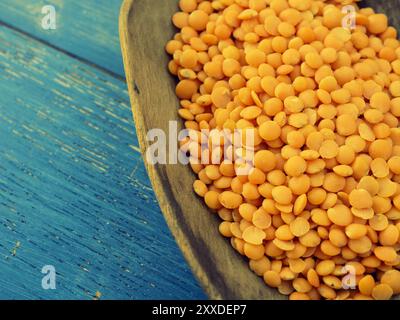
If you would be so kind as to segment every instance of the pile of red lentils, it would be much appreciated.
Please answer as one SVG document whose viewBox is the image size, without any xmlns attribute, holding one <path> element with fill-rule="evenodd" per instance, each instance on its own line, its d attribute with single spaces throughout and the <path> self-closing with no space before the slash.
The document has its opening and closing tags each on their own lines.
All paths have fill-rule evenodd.
<svg viewBox="0 0 400 320">
<path fill-rule="evenodd" d="M 400 46 L 395 28 L 388 26 L 388 18 L 370 8 L 359 9 L 353 0 L 179 0 L 180 11 L 173 15 L 172 22 L 180 30 L 166 46 L 167 52 L 173 57 L 169 64 L 169 71 L 180 79 L 175 91 L 180 100 L 179 116 L 185 120 L 185 127 L 201 136 L 205 130 L 244 130 L 254 135 L 252 169 L 245 175 L 237 173 L 238 164 L 228 155 L 221 155 L 221 148 L 209 143 L 209 155 L 212 160 L 224 159 L 219 163 L 202 164 L 192 160 L 191 167 L 198 176 L 193 189 L 222 220 L 219 229 L 223 236 L 229 238 L 234 249 L 248 258 L 250 268 L 268 284 L 293 300 L 345 299 L 366 299 L 387 300 L 400 293 L 400 135 Z M 349 5 L 355 8 L 353 25 L 349 13 L 343 7 Z M 191 142 L 188 151 L 201 146 L 196 140 Z"/>
</svg>

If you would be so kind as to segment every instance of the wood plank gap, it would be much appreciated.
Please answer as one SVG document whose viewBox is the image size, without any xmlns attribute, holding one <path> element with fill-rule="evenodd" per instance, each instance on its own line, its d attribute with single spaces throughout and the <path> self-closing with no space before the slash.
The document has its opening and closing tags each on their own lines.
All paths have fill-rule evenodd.
<svg viewBox="0 0 400 320">
<path fill-rule="evenodd" d="M 44 45 L 64 54 L 87 65 L 107 74 L 112 77 L 116 79 L 124 82 L 126 81 L 125 77 L 124 77 L 105 68 L 86 59 L 54 45 L 47 41 L 42 39 L 19 28 L 9 24 L 3 21 L 0 21 L 0 25 L 30 38 Z"/>
</svg>

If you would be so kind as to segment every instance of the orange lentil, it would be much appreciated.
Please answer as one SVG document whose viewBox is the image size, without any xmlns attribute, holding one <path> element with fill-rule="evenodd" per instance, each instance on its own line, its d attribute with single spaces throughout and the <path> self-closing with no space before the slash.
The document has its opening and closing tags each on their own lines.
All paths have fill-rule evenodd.
<svg viewBox="0 0 400 320">
<path fill-rule="evenodd" d="M 389 285 L 393 291 L 394 294 L 399 294 L 400 292 L 400 271 L 396 270 L 389 270 L 384 273 L 380 279 L 381 283 Z"/>
<path fill-rule="evenodd" d="M 387 29 L 388 25 L 388 21 L 387 17 L 383 14 L 373 14 L 368 17 L 368 31 L 373 34 L 377 34 L 382 33 Z"/>
<path fill-rule="evenodd" d="M 278 287 L 281 283 L 282 281 L 278 273 L 275 271 L 269 270 L 271 271 L 266 271 L 263 276 L 264 278 L 265 283 L 271 287 Z"/>
<path fill-rule="evenodd" d="M 376 300 L 388 300 L 392 297 L 393 293 L 393 289 L 387 284 L 383 283 L 381 284 L 379 284 L 374 287 L 371 293 L 371 296 Z"/>
<path fill-rule="evenodd" d="M 367 209 L 372 207 L 373 201 L 372 203 L 372 198 L 370 194 L 367 190 L 361 189 L 356 189 L 358 190 L 353 190 L 349 195 L 349 201 L 352 206 L 358 209 Z"/>
<path fill-rule="evenodd" d="M 391 247 L 387 247 L 383 246 L 381 247 L 377 247 L 374 249 L 374 253 L 378 259 L 382 260 L 380 261 L 389 262 L 394 261 L 397 257 L 397 255 L 396 250 Z"/>
<path fill-rule="evenodd" d="M 329 219 L 334 223 L 339 226 L 347 226 L 352 223 L 353 219 L 352 213 L 351 212 L 347 206 L 343 205 L 336 205 L 335 207 L 331 208 L 327 211 Z"/>
</svg>

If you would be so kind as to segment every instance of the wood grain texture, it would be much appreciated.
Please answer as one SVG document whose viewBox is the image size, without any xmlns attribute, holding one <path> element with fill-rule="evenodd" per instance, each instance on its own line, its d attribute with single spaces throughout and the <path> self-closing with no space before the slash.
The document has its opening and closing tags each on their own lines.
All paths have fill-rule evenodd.
<svg viewBox="0 0 400 320">
<path fill-rule="evenodd" d="M 218 231 L 219 219 L 209 211 L 200 199 L 192 192 L 192 183 L 196 179 L 189 166 L 177 165 L 146 165 L 147 169 L 162 210 L 171 229 L 178 243 L 195 274 L 200 280 L 209 296 L 216 299 L 286 299 L 276 291 L 266 286 L 261 278 L 256 276 L 248 267 L 247 261 L 233 250 L 227 240 L 222 238 Z M 179 104 L 175 94 L 175 81 L 167 70 L 168 56 L 162 49 L 176 31 L 170 21 L 171 15 L 178 10 L 176 0 L 125 0 L 121 11 L 120 22 L 120 35 L 126 75 L 137 132 L 142 151 L 145 152 L 149 146 L 146 135 L 149 129 L 159 128 L 168 133 L 168 120 L 179 119 L 177 112 Z M 152 25 L 152 37 L 148 37 L 146 30 L 148 24 Z"/>
<path fill-rule="evenodd" d="M 118 16 L 119 10 L 122 0 L 54 0 L 50 1 L 42 0 L 0 0 L 0 21 L 8 24 L 63 50 L 68 53 L 84 59 L 93 64 L 99 65 L 105 69 L 124 77 L 123 66 L 119 47 L 118 30 Z M 52 5 L 56 8 L 57 30 L 44 30 L 41 25 L 41 21 L 44 16 L 41 11 L 44 5 Z"/>
<path fill-rule="evenodd" d="M 0 262 L 0 299 L 91 299 L 98 290 L 104 299 L 183 299 L 206 298 L 194 280 L 161 215 L 145 171 L 135 136 L 125 83 L 8 28 L 0 25 Z M 57 271 L 57 290 L 43 290 L 41 286 L 41 268 L 47 264 L 54 265 Z"/>
</svg>

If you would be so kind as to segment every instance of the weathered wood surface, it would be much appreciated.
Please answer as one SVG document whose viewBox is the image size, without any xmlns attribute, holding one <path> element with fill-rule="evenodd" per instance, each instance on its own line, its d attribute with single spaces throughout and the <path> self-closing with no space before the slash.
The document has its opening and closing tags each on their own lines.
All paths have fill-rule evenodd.
<svg viewBox="0 0 400 320">
<path fill-rule="evenodd" d="M 169 298 L 188 299 L 205 297 L 185 263 L 162 217 L 148 180 L 137 144 L 125 83 L 107 74 L 4 26 L 0 26 L 0 259 L 0 298 L 37 299 L 91 299 L 98 290 L 104 299 L 150 299 Z M 41 286 L 41 270 L 44 265 L 54 265 L 57 275 L 57 290 L 43 290 Z"/>
<path fill-rule="evenodd" d="M 63 50 L 69 54 L 73 55 L 86 60 L 90 63 L 95 64 L 120 76 L 124 76 L 118 36 L 118 15 L 122 0 L 54 0 L 50 1 L 44 0 L 0 0 L 0 21 L 18 29 Z M 43 30 L 41 23 L 44 16 L 41 11 L 44 5 L 53 5 L 56 10 L 56 16 L 57 28 L 54 30 Z"/>
</svg>

